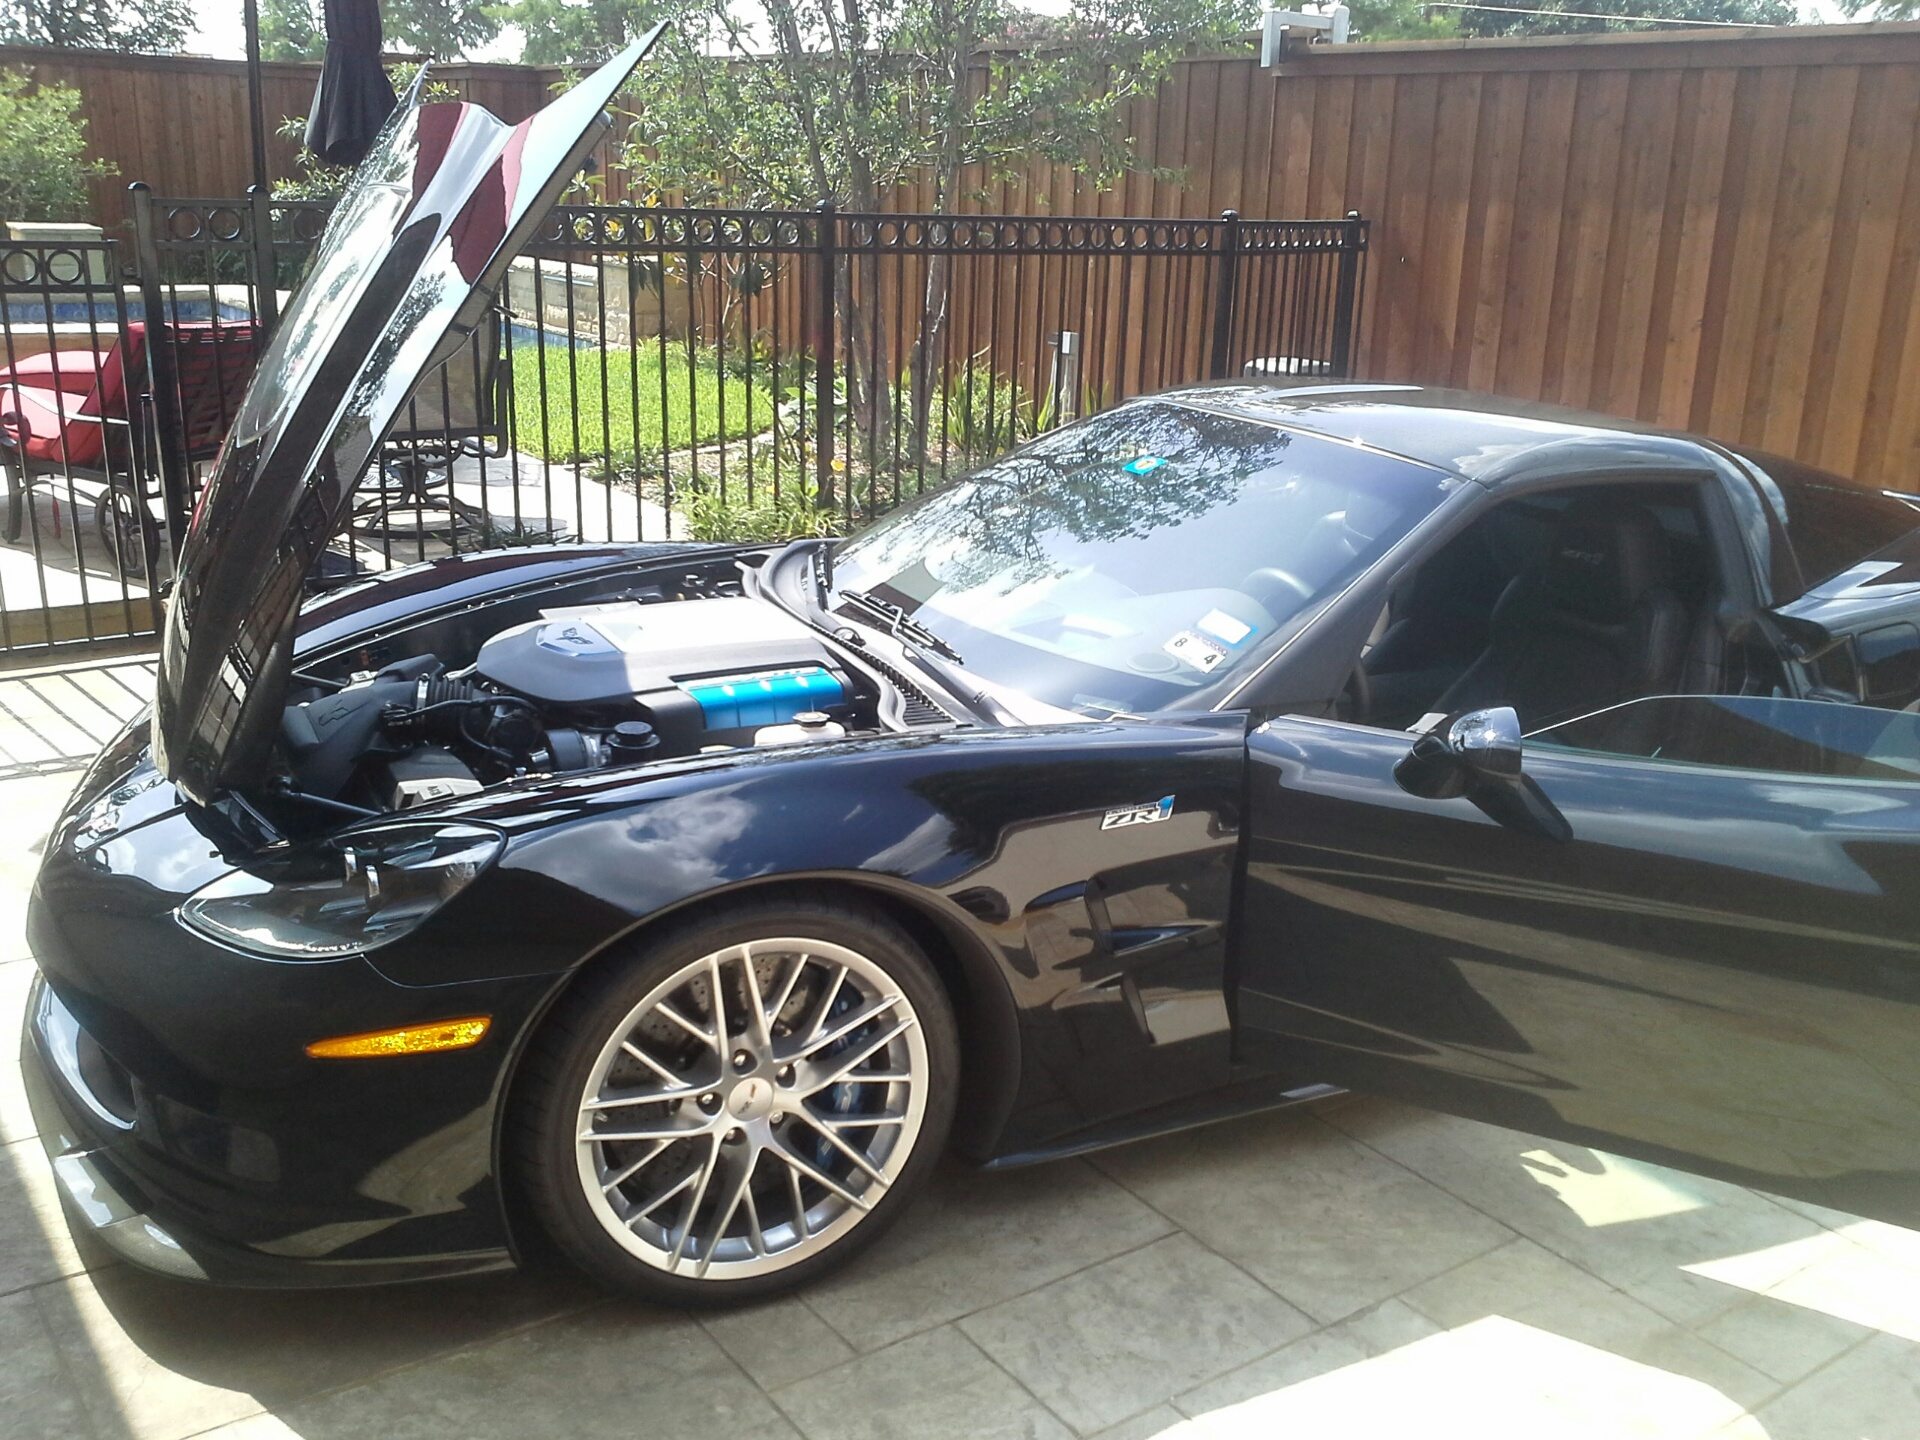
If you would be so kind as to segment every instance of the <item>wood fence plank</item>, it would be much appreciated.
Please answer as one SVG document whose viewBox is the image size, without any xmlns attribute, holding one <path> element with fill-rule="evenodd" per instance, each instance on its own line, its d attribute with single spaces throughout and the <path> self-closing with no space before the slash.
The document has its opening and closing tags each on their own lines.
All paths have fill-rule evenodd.
<svg viewBox="0 0 1920 1440">
<path fill-rule="evenodd" d="M 1495 369 L 1494 388 L 1503 393 L 1539 399 L 1568 179 L 1567 159 L 1573 142 L 1577 76 L 1570 73 L 1544 73 L 1530 77 L 1516 211 L 1510 248 L 1503 341 Z M 1460 84 L 1477 77 L 1461 76 Z"/>
<path fill-rule="evenodd" d="M 1616 192 L 1605 296 L 1595 350 L 1594 389 L 1587 402 L 1607 412 L 1629 414 L 1635 411 L 1648 343 L 1663 233 L 1678 220 L 1666 204 L 1677 124 L 1681 71 L 1653 71 L 1633 76 L 1629 87 L 1621 172 Z"/>
<path fill-rule="evenodd" d="M 1920 469 L 1920 143 L 1910 149 L 1887 284 L 1869 384 L 1863 398 L 1860 456 L 1855 475 L 1864 480 L 1906 490 L 1920 489 L 1913 478 Z"/>
<path fill-rule="evenodd" d="M 1524 140 L 1528 77 L 1511 73 L 1490 78 L 1490 104 L 1483 114 L 1483 125 L 1491 128 L 1492 146 L 1482 151 L 1488 168 L 1487 202 L 1479 255 L 1480 283 L 1471 332 L 1466 381 L 1470 389 L 1493 389 L 1508 299 L 1508 276 L 1515 212 L 1522 199 L 1519 194 L 1520 164 Z"/>
<path fill-rule="evenodd" d="M 1900 214 L 1906 187 L 1902 182 L 1920 150 L 1920 68 L 1878 67 L 1863 79 L 1862 112 L 1865 122 L 1855 127 L 1841 205 L 1853 212 L 1854 238 L 1849 264 L 1830 268 L 1821 314 L 1833 316 L 1828 344 L 1818 345 L 1813 380 L 1819 387 L 1818 422 L 1805 428 L 1795 452 L 1847 474 L 1859 469 L 1879 333 L 1889 320 L 1886 310 L 1900 238 Z"/>
<path fill-rule="evenodd" d="M 1724 175 L 1732 121 L 1736 71 L 1717 69 L 1693 72 L 1679 100 L 1685 112 L 1684 142 L 1677 152 L 1667 206 L 1679 216 L 1671 252 L 1662 254 L 1667 287 L 1656 309 L 1656 328 L 1652 339 L 1659 349 L 1650 355 L 1637 413 L 1671 426 L 1684 427 L 1690 420 L 1694 375 L 1703 336 L 1714 241 L 1720 217 Z"/>
<path fill-rule="evenodd" d="M 1797 71 L 1790 69 L 1767 69 L 1744 74 L 1736 100 L 1734 142 L 1741 159 L 1741 182 L 1730 227 L 1723 224 L 1723 242 L 1717 246 L 1716 265 L 1726 280 L 1723 306 L 1716 315 L 1716 344 L 1709 399 L 1703 412 L 1696 393 L 1696 427 L 1730 439 L 1743 435 L 1752 362 L 1760 324 L 1763 280 Z"/>
<path fill-rule="evenodd" d="M 1836 210 L 1860 75 L 1856 66 L 1800 70 L 1792 109 L 1763 292 L 1766 318 L 1759 335 L 1742 436 L 1775 451 L 1791 451 L 1799 436 L 1818 308 L 1836 223 Z"/>
<path fill-rule="evenodd" d="M 1578 75 L 1573 143 L 1566 188 L 1567 212 L 1562 226 L 1540 389 L 1544 399 L 1582 405 L 1589 401 L 1593 346 L 1598 325 L 1611 224 L 1611 198 L 1617 182 L 1627 86 L 1625 74 L 1609 73 Z"/>
<path fill-rule="evenodd" d="M 1375 361 L 1384 374 L 1403 376 L 1416 375 L 1422 317 L 1432 298 L 1425 285 L 1401 283 L 1404 277 L 1432 274 L 1431 260 L 1424 252 L 1425 222 L 1431 187 L 1440 89 L 1438 76 L 1414 77 L 1400 85 L 1394 108 L 1393 134 L 1389 165 L 1389 199 L 1383 230 L 1388 244 L 1375 247 L 1370 258 L 1377 272 L 1392 276 L 1382 287 L 1384 350 Z"/>
</svg>

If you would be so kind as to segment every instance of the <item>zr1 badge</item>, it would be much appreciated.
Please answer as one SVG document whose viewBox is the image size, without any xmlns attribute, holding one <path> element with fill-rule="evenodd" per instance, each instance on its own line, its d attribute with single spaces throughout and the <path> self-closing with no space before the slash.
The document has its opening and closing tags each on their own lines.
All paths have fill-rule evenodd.
<svg viewBox="0 0 1920 1440">
<path fill-rule="evenodd" d="M 1103 831 L 1131 826 L 1157 823 L 1171 817 L 1176 797 L 1169 795 L 1154 802 L 1107 811 L 1100 826 Z"/>
</svg>

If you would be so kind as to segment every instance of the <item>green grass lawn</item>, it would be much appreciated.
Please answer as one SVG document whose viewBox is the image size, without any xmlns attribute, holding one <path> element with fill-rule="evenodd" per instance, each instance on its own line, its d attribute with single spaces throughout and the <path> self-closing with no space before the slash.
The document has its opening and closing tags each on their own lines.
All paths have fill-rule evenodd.
<svg viewBox="0 0 1920 1440">
<path fill-rule="evenodd" d="M 773 421 L 774 405 L 766 391 L 733 375 L 723 379 L 711 356 L 696 352 L 692 366 L 684 343 L 668 343 L 664 361 L 658 345 L 641 345 L 635 354 L 623 349 L 573 351 L 547 346 L 544 355 L 544 424 L 541 346 L 519 344 L 512 355 L 517 449 L 562 463 L 608 454 L 617 466 L 660 459 L 661 453 L 722 439 L 722 400 L 726 439 L 765 429 Z"/>
</svg>

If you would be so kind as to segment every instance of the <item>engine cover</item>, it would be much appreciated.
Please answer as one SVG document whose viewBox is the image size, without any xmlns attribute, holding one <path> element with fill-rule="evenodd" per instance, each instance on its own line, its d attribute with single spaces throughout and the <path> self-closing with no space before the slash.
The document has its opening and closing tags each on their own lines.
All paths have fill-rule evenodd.
<svg viewBox="0 0 1920 1440">
<path fill-rule="evenodd" d="M 492 636 L 480 649 L 475 668 L 484 680 L 554 708 L 641 712 L 672 748 L 679 749 L 792 719 L 792 714 L 839 705 L 847 697 L 847 681 L 828 649 L 808 627 L 767 603 L 742 596 L 647 604 L 631 602 L 559 611 Z"/>
</svg>

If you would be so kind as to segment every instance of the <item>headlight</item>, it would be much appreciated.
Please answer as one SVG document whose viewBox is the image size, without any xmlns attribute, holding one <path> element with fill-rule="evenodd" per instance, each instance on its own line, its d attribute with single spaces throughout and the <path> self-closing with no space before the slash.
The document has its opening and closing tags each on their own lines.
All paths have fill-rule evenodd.
<svg viewBox="0 0 1920 1440">
<path fill-rule="evenodd" d="M 367 951 L 405 936 L 460 892 L 496 859 L 505 842 L 497 832 L 476 825 L 416 823 L 369 828 L 226 875 L 199 890 L 177 911 L 182 924 L 226 944 L 278 958 L 320 960 Z"/>
</svg>

